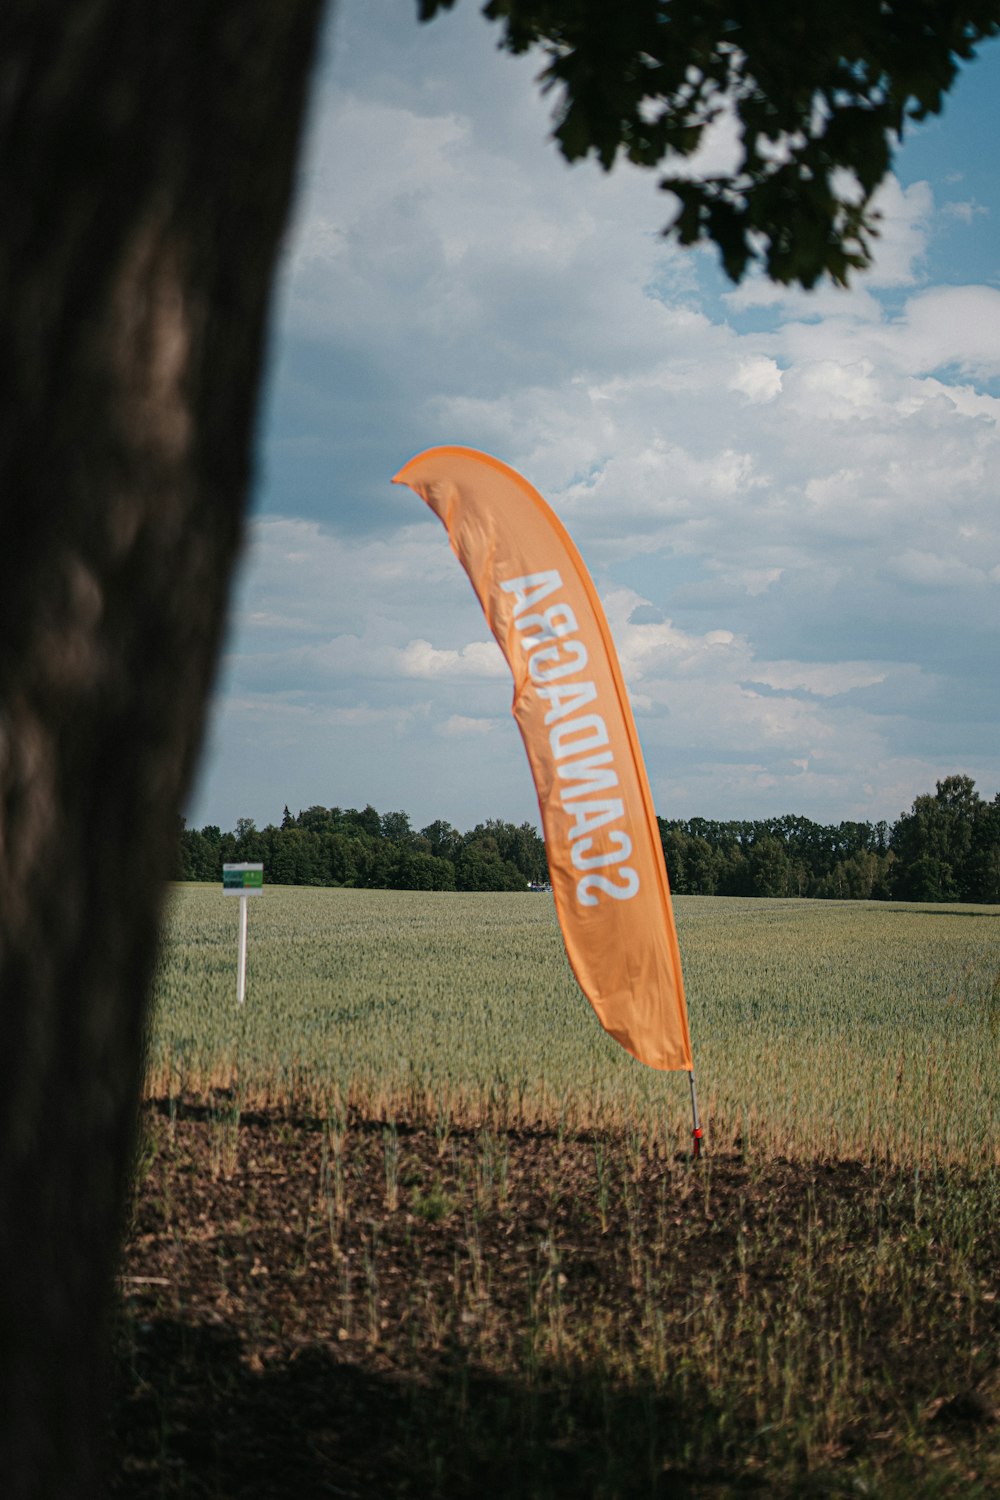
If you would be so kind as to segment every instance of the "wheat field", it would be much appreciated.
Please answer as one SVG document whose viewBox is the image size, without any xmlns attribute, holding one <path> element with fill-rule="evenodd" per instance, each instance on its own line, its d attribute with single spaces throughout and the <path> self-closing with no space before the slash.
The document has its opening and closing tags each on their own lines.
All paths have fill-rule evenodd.
<svg viewBox="0 0 1000 1500">
<path fill-rule="evenodd" d="M 177 1100 L 231 1090 L 242 1108 L 280 1107 L 328 1118 L 356 1108 L 370 1118 L 419 1120 L 445 1132 L 454 1124 L 532 1124 L 560 1130 L 625 1129 L 672 1149 L 686 1145 L 690 1124 L 687 1078 L 654 1072 L 634 1061 L 603 1032 L 570 973 L 550 897 L 531 893 L 478 895 L 276 887 L 250 902 L 247 1001 L 236 1006 L 237 903 L 211 886 L 179 885 L 173 889 L 166 917 L 149 1039 L 147 1093 Z M 709 1148 L 796 1157 L 876 1158 L 900 1163 L 953 1162 L 977 1169 L 1000 1161 L 1000 912 L 995 908 L 684 897 L 675 899 L 700 1099 Z"/>
</svg>

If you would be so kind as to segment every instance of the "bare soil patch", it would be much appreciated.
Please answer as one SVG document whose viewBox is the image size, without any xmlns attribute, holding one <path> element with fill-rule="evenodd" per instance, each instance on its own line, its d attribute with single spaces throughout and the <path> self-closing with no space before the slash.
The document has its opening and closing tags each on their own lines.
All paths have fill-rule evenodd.
<svg viewBox="0 0 1000 1500">
<path fill-rule="evenodd" d="M 629 1497 L 838 1494 L 987 1496 L 998 1487 L 1000 1199 L 996 1178 L 892 1170 L 873 1162 L 793 1162 L 708 1154 L 696 1165 L 639 1140 L 526 1131 L 471 1131 L 350 1118 L 340 1123 L 242 1115 L 222 1096 L 211 1107 L 148 1105 L 131 1228 L 122 1267 L 109 1490 L 115 1497 L 443 1497 Z"/>
</svg>

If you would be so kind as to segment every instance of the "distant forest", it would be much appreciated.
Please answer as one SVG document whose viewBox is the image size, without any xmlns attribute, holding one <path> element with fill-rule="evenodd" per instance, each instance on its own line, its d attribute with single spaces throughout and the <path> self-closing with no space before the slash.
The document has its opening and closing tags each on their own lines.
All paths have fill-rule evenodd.
<svg viewBox="0 0 1000 1500">
<path fill-rule="evenodd" d="M 658 820 L 672 890 L 678 894 L 1000 903 L 1000 795 L 984 801 L 970 777 L 954 774 L 937 783 L 936 792 L 917 797 L 910 812 L 894 823 L 844 822 L 828 827 L 794 815 L 752 821 Z M 258 829 L 250 818 L 239 818 L 234 832 L 223 833 L 217 826 L 180 830 L 180 879 L 191 881 L 221 881 L 224 861 L 263 862 L 267 883 L 452 891 L 515 891 L 549 880 L 544 843 L 533 825 L 490 820 L 463 834 L 442 820 L 415 831 L 406 813 L 313 806 L 293 816 L 286 805 L 281 823 Z"/>
</svg>

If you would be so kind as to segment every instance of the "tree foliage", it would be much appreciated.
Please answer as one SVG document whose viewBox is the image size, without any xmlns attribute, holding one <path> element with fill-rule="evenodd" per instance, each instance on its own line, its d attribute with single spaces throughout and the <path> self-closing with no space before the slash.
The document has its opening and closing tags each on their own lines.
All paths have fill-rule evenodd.
<svg viewBox="0 0 1000 1500">
<path fill-rule="evenodd" d="M 554 137 L 568 162 L 593 154 L 607 170 L 621 157 L 646 168 L 665 167 L 660 186 L 674 194 L 679 206 L 665 232 L 683 245 L 713 241 L 729 277 L 737 282 L 755 261 L 776 281 L 811 286 L 825 273 L 838 283 L 870 262 L 877 223 L 871 202 L 909 122 L 939 112 L 963 62 L 1000 29 L 1000 4 L 993 0 L 845 0 L 833 6 L 790 0 L 777 7 L 748 0 L 488 0 L 482 13 L 501 26 L 501 45 L 515 54 L 540 47 L 547 59 L 539 81 L 556 95 Z M 731 170 L 698 176 L 683 167 L 703 143 L 706 130 L 729 113 L 740 143 Z M 456 0 L 417 0 L 422 20 L 452 7 Z"/>
<path fill-rule="evenodd" d="M 544 883 L 548 878 L 544 844 L 538 832 L 528 822 L 518 826 L 495 818 L 463 835 L 440 819 L 418 832 L 412 829 L 406 812 L 379 813 L 369 805 L 364 810 L 312 807 L 293 817 L 287 809 L 280 826 L 270 825 L 259 831 L 251 819 L 239 818 L 234 832 L 223 834 L 215 826 L 180 831 L 180 875 L 183 880 L 220 881 L 223 863 L 234 861 L 263 862 L 268 883 L 366 888 L 453 891 L 523 891 L 529 883 Z"/>
<path fill-rule="evenodd" d="M 826 826 L 795 814 L 761 820 L 657 819 L 671 887 L 675 894 L 822 899 L 1000 903 L 1000 793 L 990 803 L 981 798 L 969 776 L 952 775 L 937 783 L 936 794 L 920 795 L 895 824 L 849 821 Z M 369 805 L 364 810 L 312 807 L 293 817 L 286 807 L 281 825 L 257 830 L 251 819 L 238 818 L 234 832 L 222 834 L 216 826 L 181 831 L 179 876 L 184 880 L 220 881 L 224 861 L 262 861 L 267 883 L 451 891 L 517 891 L 549 880 L 544 842 L 532 824 L 490 819 L 464 834 L 440 819 L 415 832 L 405 811 L 381 814 Z"/>
<path fill-rule="evenodd" d="M 891 845 L 895 860 L 893 894 L 900 899 L 937 902 L 960 901 L 1000 903 L 1000 793 L 989 803 L 980 797 L 971 778 L 954 774 L 937 783 L 935 793 L 918 796 L 909 814 L 900 818 L 892 833 Z"/>
</svg>

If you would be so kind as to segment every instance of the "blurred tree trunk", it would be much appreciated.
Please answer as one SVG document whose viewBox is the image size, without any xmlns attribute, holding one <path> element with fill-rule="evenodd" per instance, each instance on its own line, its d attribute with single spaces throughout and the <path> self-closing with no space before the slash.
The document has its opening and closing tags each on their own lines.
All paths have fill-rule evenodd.
<svg viewBox="0 0 1000 1500">
<path fill-rule="evenodd" d="M 0 1185 L 0 1492 L 5 1499 L 80 1497 L 94 1492 L 103 1415 L 104 1356 L 141 1073 L 145 1018 L 164 883 L 175 863 L 178 818 L 198 748 L 241 530 L 271 275 L 288 203 L 321 0 L 9 0 L 0 13 L 0 310 Z"/>
</svg>

